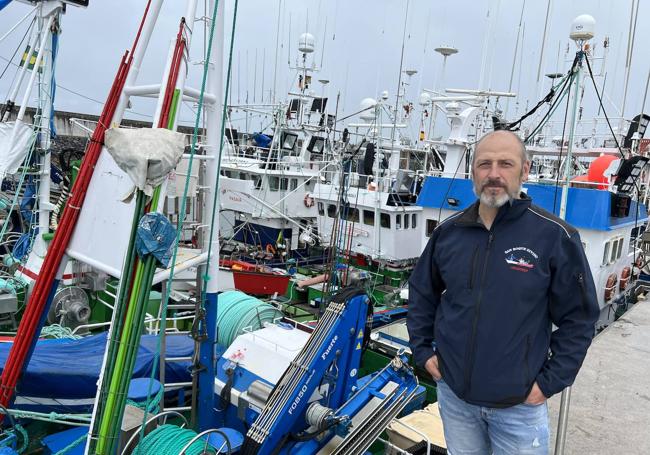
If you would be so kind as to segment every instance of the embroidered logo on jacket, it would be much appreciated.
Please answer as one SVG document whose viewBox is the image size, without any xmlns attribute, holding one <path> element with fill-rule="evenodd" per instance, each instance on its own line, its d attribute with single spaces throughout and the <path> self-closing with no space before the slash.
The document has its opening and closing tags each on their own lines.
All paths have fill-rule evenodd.
<svg viewBox="0 0 650 455">
<path fill-rule="evenodd" d="M 533 251 L 525 247 L 514 247 L 505 251 L 505 262 L 509 265 L 510 269 L 525 273 L 535 268 L 535 263 L 539 256 Z"/>
</svg>

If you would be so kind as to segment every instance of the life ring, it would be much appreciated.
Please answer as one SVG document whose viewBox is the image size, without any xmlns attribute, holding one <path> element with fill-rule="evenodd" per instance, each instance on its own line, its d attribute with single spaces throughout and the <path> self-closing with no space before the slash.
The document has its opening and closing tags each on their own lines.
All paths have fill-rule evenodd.
<svg viewBox="0 0 650 455">
<path fill-rule="evenodd" d="M 265 249 L 266 253 L 268 253 L 274 255 L 276 254 L 276 250 L 274 246 L 270 243 L 266 245 Z"/>
<path fill-rule="evenodd" d="M 610 274 L 607 279 L 604 289 L 604 298 L 605 302 L 606 302 L 610 301 L 613 296 L 616 285 L 618 280 L 616 274 Z"/>
<path fill-rule="evenodd" d="M 314 204 L 314 198 L 309 195 L 311 194 L 307 193 L 304 198 L 303 202 L 305 206 L 305 207 L 309 208 L 313 206 Z"/>
<path fill-rule="evenodd" d="M 625 266 L 627 267 L 624 267 L 621 273 L 620 281 L 620 285 L 619 287 L 621 291 L 625 290 L 629 282 L 631 275 L 631 269 L 629 266 Z"/>
</svg>

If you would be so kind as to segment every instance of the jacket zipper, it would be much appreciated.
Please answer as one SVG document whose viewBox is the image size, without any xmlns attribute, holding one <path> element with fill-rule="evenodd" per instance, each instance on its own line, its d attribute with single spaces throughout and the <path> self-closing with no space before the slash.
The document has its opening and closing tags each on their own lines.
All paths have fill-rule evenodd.
<svg viewBox="0 0 650 455">
<path fill-rule="evenodd" d="M 484 262 L 481 277 L 480 286 L 475 308 L 469 347 L 466 357 L 466 363 L 464 391 L 464 396 L 466 397 L 469 391 L 474 360 L 476 335 L 478 324 L 483 291 L 489 258 L 490 251 L 494 236 L 492 232 L 489 231 Z"/>
<path fill-rule="evenodd" d="M 477 258 L 478 258 L 479 247 L 477 246 L 473 254 L 471 265 L 469 280 L 468 287 L 471 291 L 473 289 L 474 283 L 475 271 Z"/>
<path fill-rule="evenodd" d="M 577 277 L 577 280 L 581 290 L 581 301 L 584 312 L 587 313 L 588 309 L 587 296 L 587 292 L 585 286 L 584 279 L 584 275 L 580 272 Z"/>
</svg>

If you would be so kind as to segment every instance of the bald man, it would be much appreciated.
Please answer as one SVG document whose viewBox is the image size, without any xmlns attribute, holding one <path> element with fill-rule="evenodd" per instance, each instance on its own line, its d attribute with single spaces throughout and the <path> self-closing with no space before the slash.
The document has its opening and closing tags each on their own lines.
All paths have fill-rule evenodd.
<svg viewBox="0 0 650 455">
<path fill-rule="evenodd" d="M 414 358 L 437 382 L 438 399 L 449 453 L 453 455 L 510 454 L 547 454 L 549 446 L 547 399 L 573 383 L 593 337 L 599 310 L 594 284 L 578 232 L 564 221 L 535 205 L 521 190 L 531 166 L 523 142 L 512 132 L 496 131 L 484 136 L 476 145 L 472 163 L 473 188 L 478 200 L 468 208 L 448 218 L 436 227 L 409 280 L 409 308 L 407 323 Z"/>
</svg>

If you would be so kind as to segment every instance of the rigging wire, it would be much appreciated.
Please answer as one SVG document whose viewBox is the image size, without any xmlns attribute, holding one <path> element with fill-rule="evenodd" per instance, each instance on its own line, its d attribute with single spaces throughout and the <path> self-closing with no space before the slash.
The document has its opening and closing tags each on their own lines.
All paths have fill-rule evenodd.
<svg viewBox="0 0 650 455">
<path fill-rule="evenodd" d="M 7 64 L 0 75 L 0 80 L 4 76 L 6 72 L 11 65 L 14 58 L 22 46 L 23 43 L 33 26 L 35 22 L 36 18 L 34 17 L 25 32 L 25 33 L 21 39 L 21 40 L 8 61 L 7 59 Z M 27 61 L 26 64 L 28 63 Z"/>
<path fill-rule="evenodd" d="M 57 88 L 75 95 L 103 106 L 105 102 L 96 99 L 83 94 L 76 91 L 63 86 L 57 83 L 56 86 Z M 152 118 L 152 115 L 142 113 L 134 111 L 131 109 L 124 109 L 128 112 L 132 114 L 137 115 L 148 118 Z M 0 60 L 3 60 L 9 64 L 7 65 L 12 65 L 16 67 L 20 67 L 20 65 L 15 63 L 8 59 L 0 55 Z"/>
</svg>

